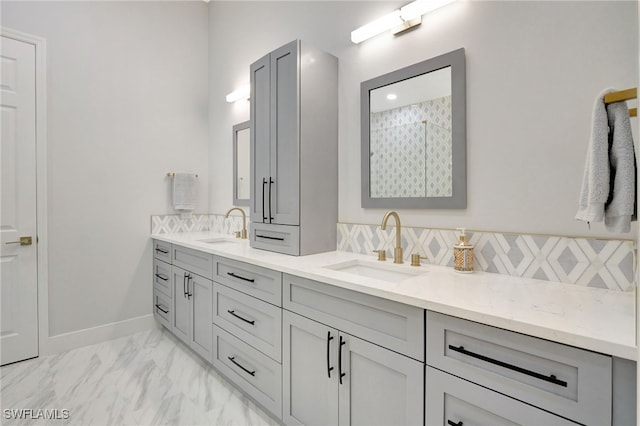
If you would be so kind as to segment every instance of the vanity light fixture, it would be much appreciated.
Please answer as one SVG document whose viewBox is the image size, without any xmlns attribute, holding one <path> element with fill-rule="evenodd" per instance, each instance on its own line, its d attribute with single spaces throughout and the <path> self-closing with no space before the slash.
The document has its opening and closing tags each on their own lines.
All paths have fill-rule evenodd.
<svg viewBox="0 0 640 426">
<path fill-rule="evenodd" d="M 356 44 L 389 30 L 393 30 L 393 34 L 398 34 L 416 26 L 420 24 L 422 15 L 444 6 L 456 0 L 416 0 L 404 6 L 351 32 L 351 41 Z"/>
<path fill-rule="evenodd" d="M 249 100 L 250 98 L 250 85 L 248 84 L 237 89 L 230 93 L 226 96 L 226 101 L 230 103 L 236 102 L 236 101 L 244 99 Z"/>
</svg>

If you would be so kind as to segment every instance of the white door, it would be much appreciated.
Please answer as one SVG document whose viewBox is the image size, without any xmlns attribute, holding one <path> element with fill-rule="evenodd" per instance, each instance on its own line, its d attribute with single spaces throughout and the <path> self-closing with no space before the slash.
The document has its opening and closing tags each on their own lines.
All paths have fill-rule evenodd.
<svg viewBox="0 0 640 426">
<path fill-rule="evenodd" d="M 36 224 L 36 172 L 35 45 L 19 41 L 3 36 L 0 47 L 0 58 L 1 149 L 0 154 L 1 179 L 0 198 L 0 365 L 6 364 L 37 356 L 38 352 L 37 279 Z"/>
</svg>

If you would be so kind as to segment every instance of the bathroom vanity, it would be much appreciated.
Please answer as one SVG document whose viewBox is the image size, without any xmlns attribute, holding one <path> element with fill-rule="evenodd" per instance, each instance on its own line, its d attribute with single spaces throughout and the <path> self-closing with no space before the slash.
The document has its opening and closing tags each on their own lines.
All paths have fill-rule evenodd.
<svg viewBox="0 0 640 426">
<path fill-rule="evenodd" d="M 204 232 L 153 235 L 154 275 L 154 314 L 158 321 L 278 420 L 286 424 L 399 424 L 456 425 L 489 424 L 571 424 L 618 425 L 635 423 L 635 312 L 633 295 L 488 273 L 458 274 L 448 267 L 396 265 L 353 253 L 334 252 L 298 257 L 253 249 L 247 241 Z"/>
</svg>

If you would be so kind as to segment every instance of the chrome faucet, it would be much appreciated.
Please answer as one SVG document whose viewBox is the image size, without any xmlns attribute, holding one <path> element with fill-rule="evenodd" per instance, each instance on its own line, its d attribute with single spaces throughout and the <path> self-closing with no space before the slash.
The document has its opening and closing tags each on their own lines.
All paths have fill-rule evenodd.
<svg viewBox="0 0 640 426">
<path fill-rule="evenodd" d="M 230 213 L 235 210 L 241 211 L 243 220 L 242 231 L 240 231 L 240 235 L 235 235 L 238 237 L 243 239 L 247 239 L 246 219 L 246 215 L 245 211 L 241 208 L 237 207 L 232 207 L 232 208 L 228 210 L 224 218 L 228 218 Z"/>
<path fill-rule="evenodd" d="M 388 211 L 384 216 L 382 221 L 381 228 L 382 230 L 386 230 L 387 222 L 390 216 L 394 216 L 396 223 L 396 246 L 394 250 L 394 263 L 399 264 L 403 264 L 403 250 L 401 244 L 401 225 L 399 215 L 394 211 Z"/>
</svg>

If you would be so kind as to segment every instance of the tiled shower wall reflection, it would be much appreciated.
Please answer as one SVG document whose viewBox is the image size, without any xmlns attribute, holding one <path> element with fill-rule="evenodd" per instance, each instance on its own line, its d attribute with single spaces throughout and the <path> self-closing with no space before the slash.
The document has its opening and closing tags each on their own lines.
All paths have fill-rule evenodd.
<svg viewBox="0 0 640 426">
<path fill-rule="evenodd" d="M 634 287 L 635 255 L 634 242 L 629 240 L 605 240 L 551 236 L 492 233 L 482 232 L 468 232 L 468 238 L 474 246 L 475 269 L 483 271 L 521 277 L 533 278 L 557 282 L 622 291 L 631 291 Z M 453 230 L 443 230 L 402 227 L 402 242 L 406 262 L 414 252 L 428 257 L 426 263 L 452 267 L 453 247 L 458 242 L 458 232 Z M 395 243 L 395 228 L 389 227 L 385 232 L 376 225 L 369 225 L 338 223 L 338 250 L 372 255 L 373 250 L 386 249 L 388 257 L 392 256 Z"/>
<path fill-rule="evenodd" d="M 469 240 L 474 246 L 475 269 L 483 271 L 521 277 L 527 277 L 590 287 L 603 288 L 619 291 L 631 291 L 634 287 L 635 256 L 636 250 L 632 240 L 606 240 L 536 235 L 478 232 L 468 232 Z M 402 227 L 402 237 L 405 259 L 408 263 L 411 253 L 418 253 L 429 258 L 425 263 L 452 267 L 452 247 L 458 240 L 458 233 L 453 230 Z M 395 228 L 390 226 L 385 232 L 377 225 L 337 223 L 338 235 L 337 250 L 370 255 L 374 259 L 373 250 L 386 249 L 388 257 L 392 257 L 395 240 Z M 160 215 L 151 217 L 151 234 L 183 232 L 208 231 L 230 235 L 242 228 L 242 217 L 236 215 L 226 218 L 222 215 L 195 215 L 190 219 L 181 219 L 179 215 Z"/>
</svg>

